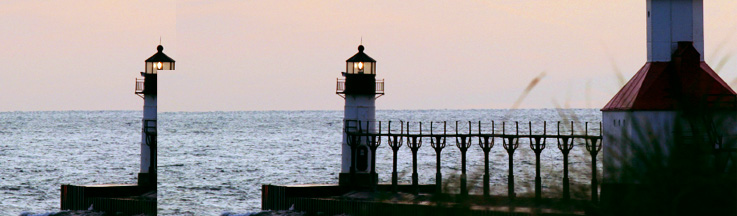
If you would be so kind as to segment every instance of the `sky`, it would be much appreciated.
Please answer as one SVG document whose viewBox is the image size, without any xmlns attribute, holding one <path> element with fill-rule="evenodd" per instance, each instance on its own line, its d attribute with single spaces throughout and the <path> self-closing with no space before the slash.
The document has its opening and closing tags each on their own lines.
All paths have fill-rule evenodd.
<svg viewBox="0 0 737 216">
<path fill-rule="evenodd" d="M 155 53 L 160 42 L 164 47 L 164 53 L 176 60 L 176 70 L 159 72 L 158 111 L 317 110 L 342 110 L 344 101 L 335 92 L 336 80 L 345 69 L 345 60 L 357 53 L 357 46 L 362 43 L 367 54 L 377 60 L 377 78 L 385 80 L 385 95 L 376 100 L 377 109 L 481 109 L 526 108 L 601 108 L 646 61 L 645 0 L 592 1 L 568 0 L 362 1 L 100 1 L 2 0 L 0 4 L 0 99 L 0 111 L 93 110 L 141 110 L 143 101 L 134 92 L 134 80 L 144 68 L 144 60 Z M 705 60 L 734 88 L 737 84 L 737 0 L 710 0 L 704 2 Z M 540 80 L 516 106 L 526 88 L 537 76 Z"/>
</svg>

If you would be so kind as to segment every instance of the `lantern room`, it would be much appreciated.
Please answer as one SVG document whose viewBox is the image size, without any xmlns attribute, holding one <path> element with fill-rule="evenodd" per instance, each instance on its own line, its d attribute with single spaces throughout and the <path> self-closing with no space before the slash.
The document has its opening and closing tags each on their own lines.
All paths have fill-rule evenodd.
<svg viewBox="0 0 737 216">
<path fill-rule="evenodd" d="M 160 70 L 175 70 L 175 61 L 162 52 L 164 46 L 158 45 L 157 49 L 157 53 L 145 60 L 145 71 L 140 73 L 144 78 L 136 78 L 136 86 L 135 93 L 143 98 L 142 94 L 150 94 L 154 95 L 157 93 L 157 89 L 156 85 L 157 81 L 157 72 Z"/>
<path fill-rule="evenodd" d="M 376 61 L 364 53 L 364 45 L 358 45 L 358 52 L 346 61 L 346 71 L 341 73 L 344 79 L 338 79 L 337 89 L 336 93 L 342 97 L 345 95 L 384 95 L 383 80 L 376 80 Z"/>
<path fill-rule="evenodd" d="M 376 75 L 376 61 L 364 53 L 364 46 L 359 45 L 358 50 L 359 52 L 347 60 L 346 69 L 346 74 L 365 74 Z"/>
<path fill-rule="evenodd" d="M 164 47 L 160 45 L 157 48 L 158 52 L 146 60 L 145 61 L 145 74 L 157 74 L 157 71 L 162 70 L 175 70 L 175 61 L 162 52 Z"/>
</svg>

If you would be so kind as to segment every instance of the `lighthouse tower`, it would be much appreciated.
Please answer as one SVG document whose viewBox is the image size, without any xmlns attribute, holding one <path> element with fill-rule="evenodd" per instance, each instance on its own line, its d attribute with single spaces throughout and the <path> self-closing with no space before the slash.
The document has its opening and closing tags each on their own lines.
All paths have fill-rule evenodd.
<svg viewBox="0 0 737 216">
<path fill-rule="evenodd" d="M 355 150 L 351 152 L 351 148 L 348 144 L 348 137 L 345 131 L 354 131 L 361 130 L 364 132 L 375 132 L 375 101 L 377 97 L 384 94 L 383 84 L 383 80 L 377 82 L 376 75 L 376 61 L 364 53 L 364 45 L 358 45 L 358 52 L 346 61 L 346 72 L 342 73 L 344 79 L 338 79 L 336 93 L 345 99 L 344 114 L 344 120 L 342 144 L 342 155 L 341 172 L 339 176 L 339 185 L 354 184 L 361 184 L 370 182 L 371 154 L 365 140 L 361 140 Z M 357 177 L 355 182 L 350 182 L 350 176 L 351 166 L 354 166 Z M 355 155 L 351 154 L 355 151 Z M 355 160 L 351 159 L 355 156 Z"/>
<path fill-rule="evenodd" d="M 724 140 L 737 134 L 736 120 L 737 95 L 704 61 L 703 0 L 647 0 L 647 62 L 603 108 L 603 164 L 602 203 L 626 200 L 623 196 L 628 193 L 636 192 L 641 184 L 654 184 L 647 179 L 647 173 L 652 173 L 654 166 L 663 162 L 655 160 L 673 156 L 675 151 L 688 151 L 693 154 L 715 152 L 720 149 L 735 147 Z M 712 160 L 711 156 L 697 156 L 705 160 L 687 162 L 691 164 Z"/>
<path fill-rule="evenodd" d="M 142 78 L 137 78 L 135 93 L 144 99 L 142 127 L 141 156 L 141 163 L 140 172 L 138 176 L 138 185 L 145 187 L 156 188 L 157 182 L 156 170 L 157 164 L 157 97 L 157 72 L 161 70 L 175 70 L 175 61 L 162 52 L 164 47 L 160 45 L 157 48 L 157 53 L 145 60 L 145 71 L 141 72 Z"/>
</svg>

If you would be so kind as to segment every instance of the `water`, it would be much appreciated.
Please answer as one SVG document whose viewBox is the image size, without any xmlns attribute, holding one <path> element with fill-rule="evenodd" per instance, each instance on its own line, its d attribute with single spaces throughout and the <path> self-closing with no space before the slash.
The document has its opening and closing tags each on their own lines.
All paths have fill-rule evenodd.
<svg viewBox="0 0 737 216">
<path fill-rule="evenodd" d="M 160 215 L 218 215 L 223 212 L 248 212 L 260 210 L 261 184 L 281 184 L 336 183 L 340 167 L 342 111 L 254 111 L 250 112 L 176 112 L 159 114 L 159 182 L 158 205 Z M 66 111 L 62 112 L 0 112 L 0 215 L 17 215 L 24 211 L 37 212 L 59 211 L 60 203 L 60 184 L 136 183 L 140 162 L 141 111 Z M 481 121 L 485 124 L 494 120 L 533 122 L 565 120 L 574 117 L 580 121 L 600 122 L 601 116 L 599 110 L 564 110 L 545 109 L 541 110 L 389 110 L 376 111 L 377 120 L 434 121 Z M 552 140 L 542 155 L 542 174 L 544 190 L 554 190 L 559 187 L 562 174 L 562 157 Z M 534 179 L 534 154 L 523 142 L 515 155 L 515 173 L 518 193 L 530 192 Z M 492 186 L 492 194 L 506 195 L 507 157 L 499 142 L 491 151 L 492 182 L 500 182 Z M 570 167 L 572 184 L 588 184 L 590 177 L 590 162 L 581 147 L 577 146 L 571 153 Z M 428 142 L 419 151 L 420 183 L 434 183 L 435 154 Z M 443 176 L 449 178 L 460 171 L 460 153 L 450 139 L 443 153 Z M 377 169 L 381 182 L 389 182 L 391 170 L 391 151 L 384 140 L 377 154 Z M 469 165 L 469 179 L 480 179 L 480 173 L 483 169 L 483 153 L 474 140 L 474 146 L 468 151 Z M 411 152 L 403 147 L 399 152 L 400 182 L 411 182 Z M 526 124 L 520 124 L 521 133 L 528 133 Z M 541 133 L 540 125 L 535 125 L 535 133 Z M 478 186 L 471 193 L 480 193 Z M 548 125 L 549 130 L 554 130 L 554 126 Z"/>
</svg>

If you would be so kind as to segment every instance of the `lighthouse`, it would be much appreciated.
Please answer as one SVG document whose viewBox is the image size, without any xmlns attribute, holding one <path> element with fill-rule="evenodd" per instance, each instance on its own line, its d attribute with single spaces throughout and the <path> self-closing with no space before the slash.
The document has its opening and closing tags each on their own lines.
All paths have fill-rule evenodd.
<svg viewBox="0 0 737 216">
<path fill-rule="evenodd" d="M 342 73 L 343 79 L 339 78 L 337 82 L 336 94 L 337 94 L 345 99 L 342 143 L 341 147 L 342 153 L 341 172 L 339 175 L 339 184 L 342 185 L 363 185 L 369 183 L 372 178 L 377 178 L 377 176 L 370 176 L 371 164 L 371 153 L 368 147 L 365 139 L 361 139 L 354 149 L 349 145 L 347 131 L 356 132 L 358 131 L 375 133 L 375 99 L 384 94 L 384 84 L 383 80 L 377 81 L 376 76 L 376 61 L 364 52 L 364 45 L 358 45 L 358 53 L 346 60 L 346 71 Z M 350 173 L 354 168 L 356 182 L 351 182 Z"/>
<path fill-rule="evenodd" d="M 163 53 L 163 46 L 159 45 L 156 53 L 149 58 L 145 60 L 145 71 L 141 73 L 142 78 L 136 78 L 136 84 L 135 93 L 143 98 L 144 102 L 142 124 L 141 153 L 141 162 L 140 171 L 138 175 L 138 185 L 156 189 L 157 179 L 156 171 L 157 167 L 157 73 L 161 70 L 175 70 L 175 61 Z"/>
<path fill-rule="evenodd" d="M 734 148 L 734 139 L 727 141 L 737 134 L 736 120 L 737 114 L 737 95 L 715 72 L 704 60 L 703 0 L 647 0 L 646 20 L 647 24 L 647 62 L 602 109 L 603 137 L 603 164 L 602 201 L 604 205 L 617 206 L 627 201 L 632 202 L 633 195 L 651 188 L 659 182 L 652 182 L 653 173 L 663 167 L 678 167 L 679 163 L 695 166 L 705 165 L 718 167 L 725 162 L 718 156 L 721 150 Z M 685 154 L 688 161 L 673 160 L 681 157 Z"/>
</svg>

